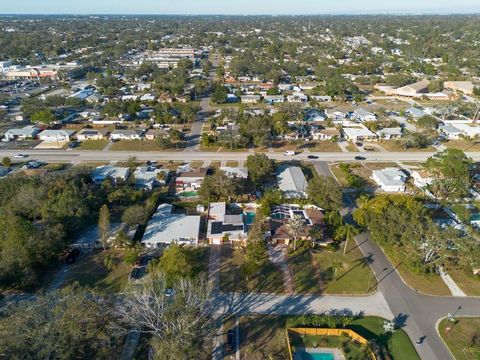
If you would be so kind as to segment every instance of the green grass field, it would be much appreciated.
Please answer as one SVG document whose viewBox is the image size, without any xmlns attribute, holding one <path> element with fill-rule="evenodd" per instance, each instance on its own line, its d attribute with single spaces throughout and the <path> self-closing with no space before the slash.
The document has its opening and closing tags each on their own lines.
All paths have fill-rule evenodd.
<svg viewBox="0 0 480 360">
<path fill-rule="evenodd" d="M 442 338 L 450 350 L 457 360 L 465 360 L 480 359 L 480 318 L 457 318 L 456 324 L 446 319 L 445 319 L 440 322 L 438 330 Z"/>
</svg>

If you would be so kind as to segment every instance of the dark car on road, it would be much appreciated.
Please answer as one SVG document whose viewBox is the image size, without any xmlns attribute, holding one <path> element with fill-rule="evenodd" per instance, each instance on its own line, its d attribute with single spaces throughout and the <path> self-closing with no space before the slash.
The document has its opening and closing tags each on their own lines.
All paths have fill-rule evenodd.
<svg viewBox="0 0 480 360">
<path fill-rule="evenodd" d="M 318 159 L 319 157 L 315 155 L 310 155 L 309 154 L 308 159 Z"/>
<path fill-rule="evenodd" d="M 363 156 L 355 156 L 355 158 L 353 159 L 358 160 L 365 160 L 367 159 Z"/>
</svg>

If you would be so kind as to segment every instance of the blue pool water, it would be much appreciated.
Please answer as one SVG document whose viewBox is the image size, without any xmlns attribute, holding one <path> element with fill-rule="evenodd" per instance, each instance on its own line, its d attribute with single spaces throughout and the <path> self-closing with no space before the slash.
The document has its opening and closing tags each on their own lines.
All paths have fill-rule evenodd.
<svg viewBox="0 0 480 360">
<path fill-rule="evenodd" d="M 334 360 L 334 355 L 331 353 L 314 353 L 302 352 L 301 355 L 301 359 L 304 360 Z"/>
<path fill-rule="evenodd" d="M 255 212 L 246 212 L 245 216 L 245 220 L 247 225 L 251 225 L 254 221 L 256 215 Z"/>
</svg>

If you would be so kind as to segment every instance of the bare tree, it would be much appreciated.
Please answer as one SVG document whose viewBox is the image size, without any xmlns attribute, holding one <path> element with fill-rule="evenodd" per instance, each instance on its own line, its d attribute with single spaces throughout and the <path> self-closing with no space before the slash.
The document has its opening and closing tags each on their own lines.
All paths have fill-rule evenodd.
<svg viewBox="0 0 480 360">
<path fill-rule="evenodd" d="M 295 251 L 296 249 L 297 241 L 299 237 L 303 234 L 305 226 L 304 220 L 301 216 L 297 215 L 293 215 L 286 225 L 287 227 L 288 232 L 293 238 L 294 244 L 293 242 L 294 250 Z"/>
<path fill-rule="evenodd" d="M 153 272 L 139 281 L 129 284 L 123 302 L 115 309 L 119 320 L 114 325 L 123 335 L 136 331 L 153 335 L 155 351 L 166 351 L 166 349 L 178 351 L 188 351 L 194 349 L 200 339 L 205 338 L 209 335 L 212 327 L 212 317 L 208 315 L 208 300 L 210 290 L 207 281 L 203 278 L 193 280 L 185 278 L 178 281 L 172 288 L 168 287 L 165 275 L 160 272 Z"/>
</svg>

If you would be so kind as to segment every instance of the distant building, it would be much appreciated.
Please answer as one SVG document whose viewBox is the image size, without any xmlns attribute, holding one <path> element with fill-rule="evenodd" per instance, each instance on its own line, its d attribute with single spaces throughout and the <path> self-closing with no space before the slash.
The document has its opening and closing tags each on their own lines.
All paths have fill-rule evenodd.
<svg viewBox="0 0 480 360">
<path fill-rule="evenodd" d="M 105 138 L 107 133 L 107 131 L 106 130 L 102 130 L 87 128 L 83 128 L 85 129 L 80 130 L 76 135 L 77 140 L 81 141 L 90 140 L 100 140 Z"/>
<path fill-rule="evenodd" d="M 312 130 L 311 135 L 313 140 L 332 140 L 335 138 L 339 138 L 341 134 L 339 130 L 336 128 L 332 127 L 330 128 L 325 128 Z"/>
<path fill-rule="evenodd" d="M 448 82 L 444 82 L 444 88 L 449 90 L 461 92 L 467 95 L 473 95 L 474 90 L 474 86 L 472 82 L 470 81 L 446 81 Z"/>
<path fill-rule="evenodd" d="M 373 180 L 380 186 L 383 191 L 388 192 L 404 192 L 406 188 L 405 184 L 407 179 L 406 175 L 401 169 L 395 168 L 387 168 L 380 170 L 374 170 L 372 175 Z"/>
<path fill-rule="evenodd" d="M 390 140 L 392 139 L 401 138 L 402 136 L 402 130 L 399 126 L 394 128 L 384 128 L 377 131 L 376 133 L 380 139 Z"/>
<path fill-rule="evenodd" d="M 244 103 L 256 103 L 260 101 L 260 95 L 242 95 L 241 98 L 241 102 Z"/>
<path fill-rule="evenodd" d="M 422 117 L 426 115 L 426 113 L 422 110 L 418 108 L 413 107 L 409 107 L 405 112 L 407 114 L 411 116 L 416 119 Z"/>
<path fill-rule="evenodd" d="M 391 91 L 394 95 L 409 97 L 420 97 L 424 94 L 429 92 L 428 87 L 430 83 L 428 80 L 424 79 L 415 83 L 398 88 Z"/>
<path fill-rule="evenodd" d="M 373 113 L 362 108 L 358 108 L 354 110 L 353 115 L 355 118 L 362 122 L 373 121 L 377 120 L 377 116 Z"/>
<path fill-rule="evenodd" d="M 141 242 L 145 246 L 149 248 L 154 248 L 167 245 L 174 243 L 180 244 L 197 245 L 199 240 L 200 226 L 200 216 L 196 215 L 177 214 L 173 212 L 173 205 L 169 204 L 161 204 L 148 223 Z"/>
<path fill-rule="evenodd" d="M 45 130 L 39 133 L 38 136 L 39 139 L 46 142 L 69 142 L 74 134 L 76 134 L 74 130 L 61 129 L 59 130 Z"/>
</svg>

